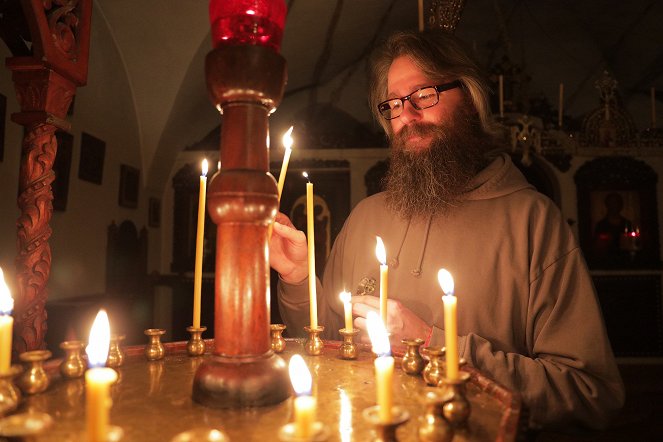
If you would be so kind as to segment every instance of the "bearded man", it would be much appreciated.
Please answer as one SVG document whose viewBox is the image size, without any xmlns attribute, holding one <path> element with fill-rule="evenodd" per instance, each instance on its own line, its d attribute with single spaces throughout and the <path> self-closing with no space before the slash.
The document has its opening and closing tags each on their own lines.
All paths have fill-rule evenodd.
<svg viewBox="0 0 663 442">
<path fill-rule="evenodd" d="M 374 252 L 376 235 L 383 239 L 389 258 L 389 296 L 386 325 L 395 344 L 403 338 L 422 337 L 431 345 L 444 345 L 442 292 L 437 280 L 438 269 L 445 268 L 453 274 L 458 302 L 458 356 L 507 387 L 520 393 L 529 412 L 531 428 L 585 426 L 600 429 L 623 403 L 624 391 L 606 333 L 593 285 L 580 249 L 557 207 L 528 183 L 506 154 L 501 154 L 488 107 L 488 91 L 477 67 L 459 41 L 448 34 L 407 32 L 394 35 L 373 54 L 369 105 L 389 137 L 392 150 L 385 191 L 362 200 L 351 213 L 337 238 L 326 265 L 322 282 L 318 281 L 318 313 L 328 337 L 339 339 L 336 331 L 343 327 L 343 308 L 338 295 L 344 290 L 353 290 L 354 325 L 365 331 L 368 311 L 379 311 L 378 290 L 370 294 L 371 281 L 379 281 L 379 269 Z M 291 333 L 298 334 L 309 321 L 307 250 L 304 232 L 297 231 L 283 214 L 278 215 L 270 245 L 270 263 L 280 275 L 278 290 L 281 314 Z"/>
</svg>

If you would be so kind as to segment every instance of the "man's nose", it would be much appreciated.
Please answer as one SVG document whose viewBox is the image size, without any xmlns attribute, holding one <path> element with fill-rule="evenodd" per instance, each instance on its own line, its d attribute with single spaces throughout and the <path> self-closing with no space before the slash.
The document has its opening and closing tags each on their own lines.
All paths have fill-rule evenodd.
<svg viewBox="0 0 663 442">
<path fill-rule="evenodd" d="M 417 121 L 421 119 L 421 111 L 417 110 L 408 99 L 403 105 L 403 110 L 400 116 L 398 117 L 403 125 L 411 124 L 413 121 Z"/>
</svg>

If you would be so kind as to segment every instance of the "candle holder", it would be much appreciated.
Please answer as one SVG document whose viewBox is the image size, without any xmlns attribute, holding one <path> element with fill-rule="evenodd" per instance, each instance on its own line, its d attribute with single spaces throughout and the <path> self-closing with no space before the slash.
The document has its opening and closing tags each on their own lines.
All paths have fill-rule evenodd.
<svg viewBox="0 0 663 442">
<path fill-rule="evenodd" d="M 466 427 L 468 419 L 471 413 L 471 407 L 469 402 L 466 397 L 466 384 L 470 378 L 470 374 L 466 372 L 459 372 L 459 379 L 451 380 L 443 377 L 439 385 L 442 389 L 443 401 L 444 401 L 442 409 L 444 417 L 454 428 Z"/>
<path fill-rule="evenodd" d="M 313 328 L 309 326 L 305 326 L 304 329 L 309 335 L 309 336 L 304 345 L 304 348 L 307 354 L 313 356 L 317 356 L 322 354 L 324 348 L 324 344 L 322 340 L 318 335 L 324 330 L 324 326 L 320 326 Z"/>
<path fill-rule="evenodd" d="M 27 412 L 13 415 L 0 420 L 0 437 L 5 438 L 11 438 L 11 440 L 22 440 L 30 441 L 50 428 L 54 424 L 54 420 L 49 414 L 41 412 Z"/>
<path fill-rule="evenodd" d="M 21 395 L 20 391 L 13 382 L 13 379 L 22 372 L 22 367 L 19 365 L 12 365 L 7 372 L 0 374 L 0 416 L 3 416 L 15 410 L 18 406 L 21 399 Z"/>
<path fill-rule="evenodd" d="M 424 340 L 420 338 L 411 339 L 402 339 L 402 343 L 406 345 L 406 351 L 401 361 L 401 366 L 404 372 L 411 375 L 419 375 L 425 367 L 426 363 L 420 353 L 420 347 L 424 344 Z"/>
<path fill-rule="evenodd" d="M 309 437 L 305 438 L 297 436 L 296 431 L 296 425 L 293 423 L 289 423 L 280 428 L 278 433 L 278 437 L 281 442 L 319 442 L 326 441 L 329 437 L 329 429 L 321 422 L 317 421 L 312 424 L 312 433 Z"/>
<path fill-rule="evenodd" d="M 22 392 L 26 394 L 35 394 L 40 393 L 46 390 L 50 384 L 50 380 L 42 364 L 51 357 L 52 353 L 47 350 L 32 350 L 19 354 L 19 360 L 24 363 L 26 370 L 19 377 L 17 383 Z"/>
<path fill-rule="evenodd" d="M 271 349 L 276 353 L 280 353 L 284 351 L 286 347 L 286 341 L 282 336 L 282 332 L 286 329 L 286 325 L 282 324 L 271 324 L 270 327 L 271 345 Z"/>
<path fill-rule="evenodd" d="M 439 382 L 444 376 L 444 368 L 441 359 L 445 354 L 445 349 L 441 347 L 432 347 L 430 346 L 423 349 L 424 353 L 429 357 L 429 361 L 423 370 L 422 374 L 425 381 L 429 386 L 437 386 Z"/>
<path fill-rule="evenodd" d="M 439 388 L 434 388 L 427 392 L 425 396 L 425 411 L 424 415 L 420 417 L 420 424 L 418 430 L 419 440 L 425 442 L 449 442 L 453 439 L 454 431 L 451 425 L 445 418 L 443 414 L 444 398 L 443 392 Z"/>
<path fill-rule="evenodd" d="M 343 328 L 338 331 L 343 337 L 343 342 L 339 348 L 339 357 L 343 359 L 351 360 L 357 358 L 359 353 L 359 349 L 354 340 L 355 336 L 360 333 L 360 329 L 354 327 L 352 330 L 348 330 L 345 328 Z"/>
<path fill-rule="evenodd" d="M 198 328 L 192 326 L 188 326 L 187 331 L 192 335 L 187 343 L 187 351 L 188 355 L 193 357 L 202 355 L 205 353 L 206 347 L 205 343 L 202 339 L 202 333 L 207 330 L 207 326 L 202 326 Z"/>
<path fill-rule="evenodd" d="M 223 431 L 212 428 L 200 427 L 202 428 L 196 428 L 182 432 L 178 434 L 169 441 L 171 442 L 229 442 L 230 440 L 228 436 Z"/>
<path fill-rule="evenodd" d="M 149 343 L 145 349 L 145 355 L 148 361 L 154 361 L 163 359 L 165 353 L 165 349 L 163 345 L 160 340 L 161 336 L 165 333 L 165 329 L 147 329 L 143 332 L 149 337 Z"/>
<path fill-rule="evenodd" d="M 85 372 L 87 364 L 86 363 L 82 356 L 83 349 L 85 345 L 82 341 L 73 340 L 71 341 L 64 341 L 58 346 L 65 351 L 65 357 L 59 366 L 59 370 L 63 378 L 70 379 L 80 378 Z"/>
<path fill-rule="evenodd" d="M 379 406 L 376 405 L 363 410 L 363 416 L 365 421 L 373 426 L 375 435 L 374 436 L 373 441 L 378 442 L 397 442 L 396 431 L 399 426 L 407 422 L 410 417 L 408 412 L 404 409 L 400 407 L 392 407 L 392 420 L 386 423 L 381 421 L 379 417 Z"/>
<path fill-rule="evenodd" d="M 121 347 L 121 342 L 125 340 L 126 336 L 122 334 L 121 335 L 113 334 L 110 340 L 109 354 L 107 360 L 106 366 L 113 368 L 119 367 L 123 365 L 125 357 L 125 354 Z"/>
</svg>

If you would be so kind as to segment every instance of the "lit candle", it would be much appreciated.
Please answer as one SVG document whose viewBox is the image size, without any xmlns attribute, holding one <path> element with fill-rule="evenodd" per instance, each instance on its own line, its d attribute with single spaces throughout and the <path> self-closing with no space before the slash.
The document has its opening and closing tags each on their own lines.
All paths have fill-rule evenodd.
<svg viewBox="0 0 663 442">
<path fill-rule="evenodd" d="M 344 291 L 340 293 L 340 298 L 342 302 L 344 307 L 345 329 L 348 333 L 353 331 L 352 313 L 352 306 L 350 301 L 351 299 L 351 293 L 347 292 L 348 291 Z"/>
<path fill-rule="evenodd" d="M 108 356 L 110 341 L 110 327 L 106 312 L 102 308 L 97 315 L 90 332 L 88 345 L 86 351 L 90 368 L 86 372 L 85 376 L 86 384 L 86 421 L 88 442 L 105 442 L 108 438 L 108 431 L 110 408 L 112 403 L 109 392 L 110 385 L 117 380 L 117 373 L 111 368 L 104 367 Z"/>
<path fill-rule="evenodd" d="M 312 379 L 310 372 L 303 358 L 300 355 L 296 354 L 291 357 L 289 364 L 289 373 L 292 385 L 297 395 L 294 402 L 295 432 L 296 437 L 302 440 L 307 440 L 312 436 L 314 423 L 316 418 L 316 399 L 311 395 Z"/>
<path fill-rule="evenodd" d="M 318 328 L 317 313 L 316 278 L 315 265 L 314 227 L 313 185 L 310 181 L 307 172 L 303 172 L 303 175 L 308 181 L 306 185 L 306 201 L 307 227 L 308 261 L 310 312 L 310 328 Z"/>
<path fill-rule="evenodd" d="M 392 421 L 393 417 L 392 411 L 393 405 L 393 381 L 394 359 L 390 355 L 390 345 L 387 331 L 384 324 L 375 312 L 370 311 L 367 315 L 367 327 L 372 346 L 372 351 L 378 356 L 374 361 L 376 381 L 376 392 L 379 418 L 381 423 L 388 423 Z"/>
<path fill-rule="evenodd" d="M 12 336 L 13 328 L 13 318 L 11 315 L 14 305 L 14 301 L 7 285 L 4 279 L 2 268 L 0 268 L 0 375 L 9 372 L 11 365 Z"/>
<path fill-rule="evenodd" d="M 194 278 L 194 291 L 193 314 L 193 328 L 200 328 L 201 295 L 202 279 L 202 267 L 204 240 L 205 206 L 206 204 L 206 187 L 208 167 L 208 163 L 205 158 L 202 163 L 202 173 L 200 177 L 200 186 L 198 212 L 198 216 L 195 259 Z"/>
<path fill-rule="evenodd" d="M 564 88 L 564 84 L 560 82 L 559 87 L 559 96 L 558 117 L 558 127 L 562 128 L 563 120 L 563 108 Z"/>
<path fill-rule="evenodd" d="M 438 273 L 438 280 L 444 294 L 442 298 L 444 305 L 444 320 L 445 344 L 446 350 L 445 354 L 446 362 L 446 375 L 447 379 L 452 380 L 458 379 L 459 371 L 459 362 L 457 336 L 457 320 L 456 316 L 457 306 L 457 300 L 454 294 L 454 283 L 452 275 L 445 269 L 440 269 Z"/>
<path fill-rule="evenodd" d="M 651 87 L 650 90 L 651 112 L 651 127 L 652 129 L 656 127 L 656 106 L 655 102 L 656 98 L 656 91 L 654 87 Z"/>
<path fill-rule="evenodd" d="M 503 76 L 501 73 L 498 78 L 499 107 L 499 110 L 500 118 L 503 118 L 504 114 L 504 96 L 503 85 L 504 81 Z"/>
<path fill-rule="evenodd" d="M 380 263 L 380 317 L 385 326 L 387 325 L 387 311 L 388 289 L 388 267 L 386 263 L 386 251 L 382 240 L 378 235 L 376 238 L 376 247 L 375 251 L 377 259 Z"/>
<path fill-rule="evenodd" d="M 424 17 L 423 4 L 423 0 L 418 0 L 418 28 L 419 32 L 423 32 L 424 30 Z"/>
<path fill-rule="evenodd" d="M 278 197 L 279 201 L 280 201 L 285 180 L 287 170 L 292 149 L 293 140 L 291 136 L 293 129 L 292 125 L 288 131 L 284 134 L 282 139 L 285 150 L 284 158 L 279 176 L 278 185 Z"/>
</svg>

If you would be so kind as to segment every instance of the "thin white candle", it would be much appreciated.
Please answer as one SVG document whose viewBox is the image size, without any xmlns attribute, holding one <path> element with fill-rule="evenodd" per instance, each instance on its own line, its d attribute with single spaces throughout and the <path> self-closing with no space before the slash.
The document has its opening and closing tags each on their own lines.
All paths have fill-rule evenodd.
<svg viewBox="0 0 663 442">
<path fill-rule="evenodd" d="M 308 256 L 308 265 L 310 313 L 310 327 L 314 329 L 318 327 L 317 314 L 316 276 L 315 265 L 314 213 L 313 194 L 313 184 L 311 183 L 307 172 L 301 173 L 308 181 L 306 185 L 307 219 L 307 234 Z"/>
<path fill-rule="evenodd" d="M 202 172 L 200 177 L 197 228 L 194 274 L 194 290 L 193 313 L 193 328 L 200 328 L 201 297 L 202 279 L 203 250 L 204 246 L 204 228 L 206 200 L 206 187 L 208 167 L 207 159 L 204 159 L 201 166 Z"/>
<path fill-rule="evenodd" d="M 284 134 L 282 139 L 285 151 L 278 182 L 278 198 L 280 202 L 288 166 L 291 154 L 293 142 L 291 135 L 293 130 L 293 126 L 291 126 L 288 131 Z"/>
<path fill-rule="evenodd" d="M 307 440 L 311 437 L 316 417 L 316 398 L 311 395 L 312 383 L 312 378 L 309 370 L 303 358 L 298 354 L 294 354 L 289 361 L 289 373 L 291 382 L 297 396 L 294 402 L 295 430 L 295 435 L 303 440 Z"/>
<path fill-rule="evenodd" d="M 446 350 L 445 354 L 446 364 L 446 375 L 447 379 L 452 380 L 458 379 L 459 373 L 459 362 L 457 336 L 457 322 L 456 318 L 457 308 L 457 299 L 454 295 L 454 283 L 453 278 L 449 272 L 445 269 L 440 269 L 438 273 L 438 281 L 444 293 L 442 297 L 444 305 L 444 321 L 445 343 Z"/>
<path fill-rule="evenodd" d="M 342 302 L 344 307 L 345 329 L 348 332 L 353 332 L 352 311 L 351 296 L 351 292 L 343 291 L 339 296 Z"/>
<path fill-rule="evenodd" d="M 379 236 L 376 236 L 376 247 L 375 251 L 377 259 L 380 263 L 380 293 L 379 291 L 380 299 L 380 317 L 386 327 L 388 323 L 387 309 L 388 291 L 388 267 L 386 261 L 386 252 L 384 244 L 382 240 Z"/>
<path fill-rule="evenodd" d="M 393 381 L 394 359 L 390 356 L 391 350 L 387 331 L 384 324 L 375 312 L 371 311 L 367 315 L 367 327 L 372 346 L 372 351 L 378 356 L 374 362 L 376 381 L 376 396 L 378 407 L 378 417 L 382 423 L 388 423 L 392 421 L 393 417 Z"/>
<path fill-rule="evenodd" d="M 4 278 L 4 273 L 0 267 L 0 374 L 4 374 L 9 372 L 11 365 L 12 337 L 13 329 L 13 318 L 11 315 L 15 304 Z"/>
</svg>

